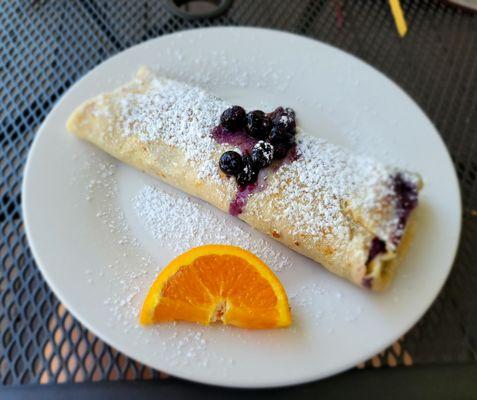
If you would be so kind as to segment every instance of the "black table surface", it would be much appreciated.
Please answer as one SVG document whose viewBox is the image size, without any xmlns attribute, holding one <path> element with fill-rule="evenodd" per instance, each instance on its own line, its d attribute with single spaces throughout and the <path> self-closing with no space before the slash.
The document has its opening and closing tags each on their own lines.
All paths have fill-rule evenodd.
<svg viewBox="0 0 477 400">
<path fill-rule="evenodd" d="M 347 0 L 260 0 L 235 0 L 224 13 L 214 18 L 186 18 L 172 14 L 165 1 L 155 0 L 1 0 L 0 5 L 0 166 L 1 170 L 0 191 L 0 260 L 0 335 L 2 350 L 0 354 L 0 382 L 6 386 L 4 395 L 25 396 L 40 383 L 44 383 L 43 394 L 63 383 L 63 391 L 109 388 L 110 393 L 132 393 L 140 387 L 147 393 L 187 393 L 199 389 L 212 398 L 216 392 L 175 379 L 162 379 L 164 375 L 129 359 L 91 334 L 68 313 L 48 288 L 36 266 L 27 243 L 21 215 L 21 189 L 22 171 L 30 145 L 41 122 L 61 96 L 74 82 L 108 57 L 144 40 L 182 29 L 226 25 L 260 26 L 289 31 L 327 42 L 366 61 L 398 83 L 423 109 L 438 129 L 451 155 L 459 177 L 463 200 L 463 228 L 460 246 L 450 277 L 436 301 L 420 322 L 397 343 L 353 371 L 326 381 L 305 386 L 294 393 L 332 393 L 332 387 L 352 387 L 358 382 L 368 382 L 371 388 L 376 381 L 399 382 L 406 380 L 429 382 L 432 375 L 438 388 L 442 382 L 476 377 L 477 341 L 477 15 L 439 0 L 401 1 L 410 30 L 404 38 L 398 37 L 387 1 Z M 72 382 L 87 382 L 70 390 Z M 136 380 L 136 384 L 123 386 L 125 380 Z M 461 388 L 477 390 L 462 381 Z"/>
</svg>

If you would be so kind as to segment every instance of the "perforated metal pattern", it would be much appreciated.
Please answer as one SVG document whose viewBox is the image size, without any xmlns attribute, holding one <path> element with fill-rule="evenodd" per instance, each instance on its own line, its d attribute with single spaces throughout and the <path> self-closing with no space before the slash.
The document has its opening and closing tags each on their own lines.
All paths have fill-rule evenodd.
<svg viewBox="0 0 477 400">
<path fill-rule="evenodd" d="M 404 1 L 403 5 L 410 30 L 404 39 L 398 38 L 386 1 L 346 0 L 315 1 L 236 0 L 227 14 L 213 20 L 185 21 L 169 14 L 160 0 L 11 1 L 3 0 L 0 4 L 0 170 L 0 223 L 2 239 L 0 243 L 1 272 L 0 277 L 0 381 L 5 384 L 113 379 L 155 378 L 161 375 L 128 359 L 100 341 L 73 319 L 52 294 L 37 269 L 28 247 L 20 213 L 21 195 L 20 190 L 22 169 L 32 140 L 39 125 L 57 100 L 72 83 L 106 58 L 138 42 L 180 29 L 216 25 L 246 25 L 270 27 L 295 32 L 325 41 L 356 55 L 373 65 L 396 81 L 418 102 L 438 128 L 452 155 L 461 181 L 464 206 L 464 222 L 461 246 L 451 277 L 435 304 L 418 325 L 401 341 L 360 367 L 418 363 L 475 362 L 477 358 L 477 297 L 474 292 L 477 285 L 477 209 L 477 19 L 475 15 L 450 7 L 436 0 Z"/>
</svg>

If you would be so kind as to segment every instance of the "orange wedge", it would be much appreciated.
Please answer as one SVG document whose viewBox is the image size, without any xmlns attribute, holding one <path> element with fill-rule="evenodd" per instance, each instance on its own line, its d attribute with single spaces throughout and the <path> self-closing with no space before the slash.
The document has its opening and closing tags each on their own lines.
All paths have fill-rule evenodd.
<svg viewBox="0 0 477 400">
<path fill-rule="evenodd" d="M 191 249 L 173 260 L 158 276 L 151 287 L 143 305 L 140 315 L 140 322 L 145 325 L 169 321 L 189 321 L 207 325 L 214 322 L 220 322 L 244 328 L 263 329 L 289 326 L 291 322 L 290 310 L 286 293 L 278 279 L 266 264 L 253 254 L 238 247 L 225 245 L 206 245 Z"/>
</svg>

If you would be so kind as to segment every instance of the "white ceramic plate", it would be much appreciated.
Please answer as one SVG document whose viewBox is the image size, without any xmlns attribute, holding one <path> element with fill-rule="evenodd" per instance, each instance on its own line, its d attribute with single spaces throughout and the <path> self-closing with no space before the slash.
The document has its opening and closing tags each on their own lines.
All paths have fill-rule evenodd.
<svg viewBox="0 0 477 400">
<path fill-rule="evenodd" d="M 162 37 L 136 46 L 102 63 L 73 86 L 52 111 L 39 130 L 29 156 L 23 185 L 23 208 L 26 227 L 32 250 L 43 275 L 57 296 L 84 325 L 112 346 L 145 364 L 177 376 L 200 382 L 237 387 L 269 387 L 300 383 L 328 376 L 352 367 L 379 352 L 401 336 L 420 318 L 438 294 L 450 270 L 459 239 L 461 206 L 458 184 L 451 160 L 436 130 L 416 104 L 397 86 L 370 66 L 343 52 L 322 43 L 286 33 L 250 28 L 215 28 L 190 31 Z M 374 294 L 356 287 L 330 274 L 313 262 L 266 238 L 271 251 L 286 255 L 290 265 L 278 274 L 291 298 L 295 325 L 290 329 L 270 331 L 250 331 L 215 326 L 207 328 L 190 324 L 164 325 L 147 330 L 137 325 L 137 314 L 146 293 L 158 270 L 177 254 L 168 244 L 154 238 L 134 209 L 132 199 L 147 183 L 180 198 L 185 196 L 159 182 L 116 161 L 89 145 L 67 134 L 65 124 L 67 117 L 83 100 L 128 81 L 142 64 L 148 65 L 171 77 L 197 83 L 232 102 L 251 107 L 286 105 L 295 109 L 303 129 L 361 153 L 420 172 L 424 180 L 416 237 L 392 287 L 386 293 Z M 228 225 L 249 229 L 229 216 L 213 211 L 218 219 L 229 218 Z M 252 237 L 258 240 L 262 235 L 250 229 Z M 197 201 L 200 207 L 211 208 Z"/>
</svg>

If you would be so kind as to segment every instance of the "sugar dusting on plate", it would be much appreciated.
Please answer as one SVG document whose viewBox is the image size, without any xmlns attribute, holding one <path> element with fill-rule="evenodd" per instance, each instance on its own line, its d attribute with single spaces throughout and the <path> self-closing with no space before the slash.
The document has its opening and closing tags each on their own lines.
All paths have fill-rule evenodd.
<svg viewBox="0 0 477 400">
<path fill-rule="evenodd" d="M 73 156 L 78 163 L 77 173 L 70 180 L 70 185 L 79 185 L 83 188 L 84 196 L 82 200 L 87 207 L 93 209 L 94 217 L 99 220 L 106 233 L 102 246 L 110 247 L 114 252 L 114 259 L 105 265 L 99 264 L 84 266 L 85 282 L 92 288 L 105 285 L 105 278 L 108 283 L 100 290 L 105 293 L 100 305 L 108 309 L 106 324 L 112 328 L 121 330 L 122 334 L 137 338 L 131 345 L 140 345 L 140 343 L 155 343 L 155 347 L 151 349 L 151 354 L 167 359 L 171 366 L 197 366 L 205 369 L 212 363 L 222 365 L 223 374 L 227 375 L 230 367 L 236 362 L 229 357 L 225 357 L 209 346 L 204 327 L 185 323 L 179 330 L 176 323 L 170 323 L 148 328 L 138 325 L 138 314 L 144 298 L 152 282 L 162 266 L 155 264 L 133 235 L 122 208 L 118 205 L 117 198 L 118 193 L 117 168 L 115 163 L 106 161 L 95 153 L 91 153 L 86 158 L 78 160 L 78 156 Z"/>
<path fill-rule="evenodd" d="M 206 207 L 194 199 L 184 196 L 174 196 L 169 194 L 157 187 L 146 185 L 134 197 L 133 201 L 137 213 L 144 226 L 158 242 L 170 247 L 177 255 L 195 246 L 214 243 L 235 245 L 246 249 L 263 259 L 274 271 L 279 272 L 291 266 L 289 259 L 280 251 L 272 246 L 267 239 L 254 237 L 237 223 L 225 217 L 220 218 L 215 215 Z"/>
<path fill-rule="evenodd" d="M 289 300 L 292 308 L 295 312 L 295 316 L 300 320 L 306 318 L 309 324 L 315 329 L 319 329 L 326 325 L 326 332 L 330 334 L 334 333 L 334 328 L 335 322 L 340 320 L 348 323 L 353 322 L 358 320 L 362 312 L 362 307 L 355 305 L 348 306 L 344 312 L 337 313 L 338 306 L 344 300 L 344 296 L 342 292 L 335 290 L 331 290 L 323 286 L 316 282 L 309 282 L 288 293 Z"/>
</svg>

